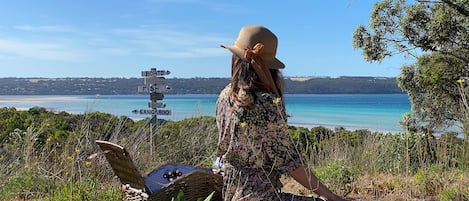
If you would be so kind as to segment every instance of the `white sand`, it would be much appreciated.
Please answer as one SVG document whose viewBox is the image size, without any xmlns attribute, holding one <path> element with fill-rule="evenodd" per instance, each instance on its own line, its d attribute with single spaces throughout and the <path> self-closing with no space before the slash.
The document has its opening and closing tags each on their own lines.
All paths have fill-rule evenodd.
<svg viewBox="0 0 469 201">
<path fill-rule="evenodd" d="M 55 101 L 68 101 L 77 100 L 80 99 L 76 97 L 58 96 L 52 96 L 54 97 L 48 96 L 20 96 L 22 97 L 16 96 L 9 97 L 7 96 L 0 96 L 0 104 L 3 103 L 7 103 L 16 102 L 14 103 L 23 102 L 36 102 Z"/>
</svg>

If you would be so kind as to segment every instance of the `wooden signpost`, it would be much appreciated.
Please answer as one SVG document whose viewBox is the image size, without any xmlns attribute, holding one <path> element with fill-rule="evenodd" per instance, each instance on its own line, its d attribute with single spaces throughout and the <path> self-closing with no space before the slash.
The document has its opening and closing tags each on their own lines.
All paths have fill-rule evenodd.
<svg viewBox="0 0 469 201">
<path fill-rule="evenodd" d="M 159 108 L 165 108 L 167 104 L 157 101 L 161 101 L 165 98 L 163 93 L 169 91 L 170 87 L 166 85 L 166 80 L 165 76 L 170 74 L 170 71 L 166 70 L 158 70 L 155 68 L 151 68 L 150 71 L 142 71 L 141 75 L 144 79 L 144 85 L 136 87 L 139 93 L 149 93 L 150 97 L 150 101 L 148 104 L 148 109 L 136 109 L 132 110 L 133 113 L 138 114 L 147 115 L 151 115 L 149 122 L 150 126 L 150 156 L 153 152 L 153 128 L 155 124 L 155 130 L 158 125 L 158 115 L 171 115 L 171 110 L 164 110 Z"/>
</svg>

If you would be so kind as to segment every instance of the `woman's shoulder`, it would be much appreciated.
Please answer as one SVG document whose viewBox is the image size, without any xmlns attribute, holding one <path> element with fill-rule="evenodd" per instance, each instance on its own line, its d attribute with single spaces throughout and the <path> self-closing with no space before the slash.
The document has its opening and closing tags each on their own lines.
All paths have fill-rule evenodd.
<svg viewBox="0 0 469 201">
<path fill-rule="evenodd" d="M 219 95 L 219 99 L 220 99 L 224 98 L 223 99 L 227 98 L 231 91 L 231 84 L 227 84 L 229 85 L 225 86 L 225 88 L 223 88 Z"/>
</svg>

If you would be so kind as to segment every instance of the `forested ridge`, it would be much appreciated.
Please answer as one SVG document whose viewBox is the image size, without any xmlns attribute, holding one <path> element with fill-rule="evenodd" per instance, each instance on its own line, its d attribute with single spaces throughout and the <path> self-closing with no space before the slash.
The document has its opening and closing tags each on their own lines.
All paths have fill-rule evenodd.
<svg viewBox="0 0 469 201">
<path fill-rule="evenodd" d="M 92 95 L 99 94 L 108 95 L 117 94 L 121 95 L 132 94 L 138 94 L 137 87 L 144 84 L 143 78 L 0 78 L 0 95 Z M 340 77 L 336 78 L 324 77 L 319 78 L 305 77 L 285 78 L 286 89 L 286 93 L 293 94 L 342 94 L 346 93 L 357 94 L 374 94 L 403 93 L 397 84 L 395 78 L 375 77 Z M 230 82 L 230 78 L 167 78 L 167 85 L 172 88 L 166 93 L 171 94 L 217 94 Z"/>
</svg>

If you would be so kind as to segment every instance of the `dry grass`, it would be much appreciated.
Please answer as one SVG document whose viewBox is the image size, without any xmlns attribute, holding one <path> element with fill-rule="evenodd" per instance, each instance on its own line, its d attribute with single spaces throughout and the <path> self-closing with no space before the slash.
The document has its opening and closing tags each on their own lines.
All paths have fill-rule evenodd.
<svg viewBox="0 0 469 201">
<path fill-rule="evenodd" d="M 88 115 L 80 119 L 76 129 L 62 135 L 50 135 L 44 139 L 43 134 L 49 132 L 48 122 L 35 124 L 24 130 L 16 130 L 8 136 L 9 141 L 0 147 L 0 200 L 84 200 L 104 200 L 112 198 L 120 198 L 119 182 L 102 154 L 89 160 L 89 156 L 99 151 L 94 139 L 106 140 L 120 144 L 127 148 L 140 172 L 144 174 L 167 162 L 181 163 L 210 168 L 214 156 L 217 138 L 217 132 L 214 117 L 193 118 L 177 122 L 171 122 L 159 127 L 154 139 L 154 155 L 149 155 L 148 125 L 135 125 L 124 118 L 109 119 Z M 323 180 L 327 186 L 349 185 L 351 191 L 343 191 L 349 200 L 449 200 L 442 196 L 446 191 L 450 199 L 453 192 L 461 194 L 466 190 L 466 197 L 453 196 L 455 200 L 467 199 L 469 195 L 469 172 L 459 164 L 464 164 L 464 159 L 451 157 L 459 154 L 458 149 L 440 143 L 435 150 L 437 159 L 433 162 L 421 162 L 427 160 L 423 154 L 425 138 L 417 135 L 388 136 L 380 137 L 373 135 L 364 138 L 361 132 L 348 133 L 339 129 L 340 135 L 331 135 L 326 130 L 314 129 L 328 134 L 318 144 L 306 143 L 304 152 L 310 156 L 306 163 L 317 170 L 321 168 L 319 175 L 335 174 L 338 166 L 344 167 L 344 174 Z M 311 193 L 290 178 L 283 178 L 285 191 L 297 194 L 310 195 Z M 413 166 L 407 161 L 415 161 L 418 166 Z M 308 130 L 303 130 L 307 137 L 311 137 Z M 342 161 L 327 168 L 323 168 L 337 161 Z M 301 137 L 299 130 L 291 132 Z M 412 144 L 406 144 L 399 140 L 408 140 Z M 137 126 L 131 132 L 128 126 Z M 342 192 L 334 187 L 333 192 Z M 363 144 L 357 143 L 363 140 Z"/>
<path fill-rule="evenodd" d="M 415 183 L 415 178 L 411 176 L 401 176 L 380 174 L 378 175 L 365 175 L 358 177 L 354 183 L 352 192 L 346 196 L 346 199 L 351 200 L 370 201 L 374 201 L 378 200 L 383 201 L 422 201 L 441 200 L 437 194 L 433 194 L 427 195 L 419 191 Z M 283 191 L 295 194 L 304 195 L 313 195 L 315 194 L 305 188 L 290 177 L 282 177 L 282 183 L 284 184 Z M 460 175 L 458 179 L 454 180 L 454 178 L 448 178 L 444 184 L 445 188 L 454 187 L 468 190 L 469 182 L 469 177 L 466 175 Z M 463 198 L 459 199 L 462 201 Z"/>
</svg>

